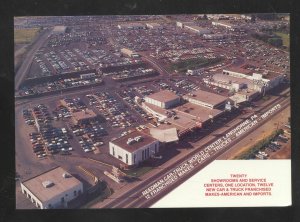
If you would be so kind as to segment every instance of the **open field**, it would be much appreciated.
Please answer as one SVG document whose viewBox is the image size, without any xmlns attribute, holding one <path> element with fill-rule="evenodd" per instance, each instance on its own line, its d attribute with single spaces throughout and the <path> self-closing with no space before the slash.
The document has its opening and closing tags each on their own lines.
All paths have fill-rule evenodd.
<svg viewBox="0 0 300 222">
<path fill-rule="evenodd" d="M 37 34 L 38 33 L 40 29 L 38 28 L 33 28 L 31 29 L 24 29 L 14 30 L 14 43 L 17 44 L 21 44 L 30 43 Z"/>
<path fill-rule="evenodd" d="M 290 45 L 290 39 L 289 35 L 281 32 L 275 32 L 275 34 L 281 37 L 283 42 L 283 45 L 287 47 L 291 46 Z"/>
<path fill-rule="evenodd" d="M 189 69 L 196 69 L 210 65 L 212 65 L 221 61 L 223 59 L 219 58 L 215 58 L 209 59 L 201 57 L 202 58 L 191 59 L 183 61 L 181 61 L 177 63 L 171 65 L 170 67 L 172 70 L 176 70 L 179 72 L 184 72 Z"/>
</svg>

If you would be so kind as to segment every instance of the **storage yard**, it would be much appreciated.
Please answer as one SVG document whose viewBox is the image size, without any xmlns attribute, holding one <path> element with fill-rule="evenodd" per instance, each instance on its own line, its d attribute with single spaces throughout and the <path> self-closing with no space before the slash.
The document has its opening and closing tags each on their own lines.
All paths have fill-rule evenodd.
<svg viewBox="0 0 300 222">
<path fill-rule="evenodd" d="M 166 22 L 159 15 L 147 16 L 110 16 L 66 17 L 61 20 L 56 17 L 28 17 L 24 23 L 17 22 L 15 26 L 16 32 L 44 27 L 43 33 L 36 37 L 27 53 L 27 58 L 16 72 L 15 96 L 16 100 L 16 170 L 23 182 L 55 166 L 60 166 L 73 175 L 78 175 L 83 184 L 83 193 L 97 188 L 93 181 L 101 181 L 107 185 L 107 190 L 117 190 L 136 183 L 164 164 L 170 164 L 202 146 L 206 138 L 219 138 L 223 134 L 214 134 L 215 131 L 234 127 L 237 121 L 255 114 L 260 110 L 272 105 L 272 101 L 287 100 L 289 96 L 289 82 L 290 76 L 289 53 L 285 47 L 274 47 L 253 37 L 253 33 L 260 32 L 273 24 L 289 26 L 288 20 L 271 21 L 257 20 L 254 25 L 245 18 L 233 17 L 225 21 L 214 16 L 205 19 L 199 15 L 173 15 L 169 17 L 170 21 Z M 289 133 L 288 113 L 285 118 L 276 128 L 288 131 L 273 138 L 271 142 L 249 156 L 245 155 L 241 159 L 291 158 L 289 153 L 280 150 L 290 150 Z M 228 152 L 225 159 L 234 158 L 236 152 Z M 15 39 L 15 44 L 23 43 L 19 33 Z M 286 47 L 287 43 L 286 36 L 282 36 Z"/>
</svg>

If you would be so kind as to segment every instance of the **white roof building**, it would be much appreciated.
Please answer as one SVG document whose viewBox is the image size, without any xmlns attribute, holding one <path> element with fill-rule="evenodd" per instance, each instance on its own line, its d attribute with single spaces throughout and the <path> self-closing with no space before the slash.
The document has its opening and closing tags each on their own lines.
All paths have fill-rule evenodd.
<svg viewBox="0 0 300 222">
<path fill-rule="evenodd" d="M 58 208 L 62 208 L 67 207 L 68 203 L 69 202 L 79 196 L 83 191 L 83 183 L 74 177 L 61 167 L 57 167 L 27 180 L 21 182 L 21 187 L 22 193 L 26 195 L 27 198 L 30 198 L 31 202 L 35 204 L 36 207 L 41 209 Z"/>
<path fill-rule="evenodd" d="M 159 151 L 159 141 L 156 139 L 146 134 L 142 133 L 138 131 L 135 131 L 131 133 L 121 137 L 109 142 L 109 153 L 113 156 L 129 166 L 136 165 L 148 159 Z"/>
</svg>

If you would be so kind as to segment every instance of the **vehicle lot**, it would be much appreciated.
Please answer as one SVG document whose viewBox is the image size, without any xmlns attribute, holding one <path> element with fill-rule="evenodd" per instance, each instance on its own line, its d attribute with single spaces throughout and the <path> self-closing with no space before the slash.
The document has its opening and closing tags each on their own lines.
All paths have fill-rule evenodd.
<svg viewBox="0 0 300 222">
<path fill-rule="evenodd" d="M 17 169 L 25 178 L 39 173 L 37 169 L 45 169 L 56 164 L 81 174 L 75 169 L 79 166 L 83 166 L 96 174 L 100 178 L 107 180 L 110 186 L 116 190 L 123 185 L 117 184 L 105 176 L 102 172 L 111 170 L 111 166 L 120 166 L 120 160 L 109 155 L 109 141 L 125 135 L 134 130 L 149 132 L 148 127 L 169 123 L 160 123 L 140 107 L 145 96 L 165 89 L 170 90 L 181 96 L 199 89 L 228 96 L 230 91 L 204 84 L 203 80 L 210 77 L 216 73 L 221 73 L 223 68 L 232 65 L 260 73 L 264 73 L 269 70 L 289 75 L 289 56 L 287 52 L 270 46 L 253 38 L 246 32 L 234 31 L 219 27 L 212 26 L 211 21 L 201 21 L 193 20 L 194 23 L 210 30 L 215 34 L 224 34 L 227 38 L 216 41 L 207 41 L 202 36 L 178 27 L 173 23 L 160 22 L 161 29 L 144 28 L 140 29 L 119 29 L 117 26 L 120 21 L 142 22 L 147 16 L 132 16 L 140 20 L 126 19 L 122 16 L 107 16 L 111 18 L 101 22 L 93 23 L 89 22 L 83 23 L 84 19 L 75 22 L 66 17 L 64 21 L 68 21 L 68 30 L 64 33 L 50 35 L 47 43 L 36 52 L 26 77 L 37 81 L 33 85 L 25 84 L 21 90 L 15 93 L 21 95 L 36 95 L 31 103 L 30 99 L 24 100 L 17 104 L 16 121 L 16 155 Z M 241 113 L 239 109 L 225 114 L 222 118 L 211 120 L 206 129 L 202 129 L 189 134 L 177 143 L 167 145 L 162 157 L 158 165 L 187 150 L 194 147 L 195 143 L 217 129 L 224 127 Z M 283 136 L 279 136 L 255 154 L 254 159 L 279 159 L 282 151 L 290 150 L 290 137 L 287 132 Z M 188 75 L 184 72 L 170 70 L 172 64 L 182 63 L 201 58 L 209 59 L 218 57 L 222 60 L 202 68 L 196 75 Z M 80 122 L 74 117 L 74 113 L 88 114 L 89 109 L 98 117 Z M 140 54 L 140 58 L 133 58 L 120 52 L 125 47 Z M 195 18 L 189 16 L 185 17 L 177 16 L 184 21 L 190 21 Z M 239 21 L 234 23 L 255 29 L 255 27 Z M 49 96 L 38 98 L 42 92 L 51 92 Z M 89 77 L 81 77 L 81 71 L 88 75 L 93 74 Z M 92 15 L 89 21 L 98 21 Z M 151 163 L 157 164 L 157 160 L 151 159 Z M 97 163 L 89 158 L 99 161 Z M 75 71 L 77 76 L 72 76 Z M 63 105 L 60 100 L 64 101 Z"/>
<path fill-rule="evenodd" d="M 127 103 L 129 107 L 137 113 L 137 115 L 140 115 L 144 120 L 148 120 L 152 119 L 152 116 L 146 113 L 138 104 L 135 100 L 136 94 L 135 94 L 133 89 L 125 89 L 119 91 L 118 94 L 124 101 L 125 102 Z M 140 118 L 138 119 L 140 119 L 139 123 L 143 123 L 144 121 Z M 141 92 L 150 92 L 148 91 L 144 91 L 138 90 Z M 145 88 L 143 89 L 145 90 Z"/>
<path fill-rule="evenodd" d="M 270 143 L 265 146 L 255 154 L 255 157 L 258 159 L 268 159 L 274 156 L 286 146 L 290 138 L 286 135 L 282 134 L 279 134 L 279 136 L 275 137 Z"/>
<path fill-rule="evenodd" d="M 86 95 L 89 100 L 90 104 L 97 108 L 97 109 L 106 120 L 106 121 L 110 122 L 112 127 L 121 128 L 125 128 L 133 125 L 137 122 L 137 118 L 132 115 L 129 111 L 124 103 L 118 100 L 117 99 L 116 97 L 111 94 L 107 92 L 97 92 L 94 94 Z"/>
</svg>

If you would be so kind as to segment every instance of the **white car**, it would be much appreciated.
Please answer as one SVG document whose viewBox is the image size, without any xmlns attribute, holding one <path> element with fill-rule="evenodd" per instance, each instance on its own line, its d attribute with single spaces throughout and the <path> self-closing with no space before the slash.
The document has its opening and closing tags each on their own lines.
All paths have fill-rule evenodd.
<svg viewBox="0 0 300 222">
<path fill-rule="evenodd" d="M 84 149 L 84 152 L 88 153 L 86 152 L 91 152 L 93 150 L 89 149 Z"/>
</svg>

